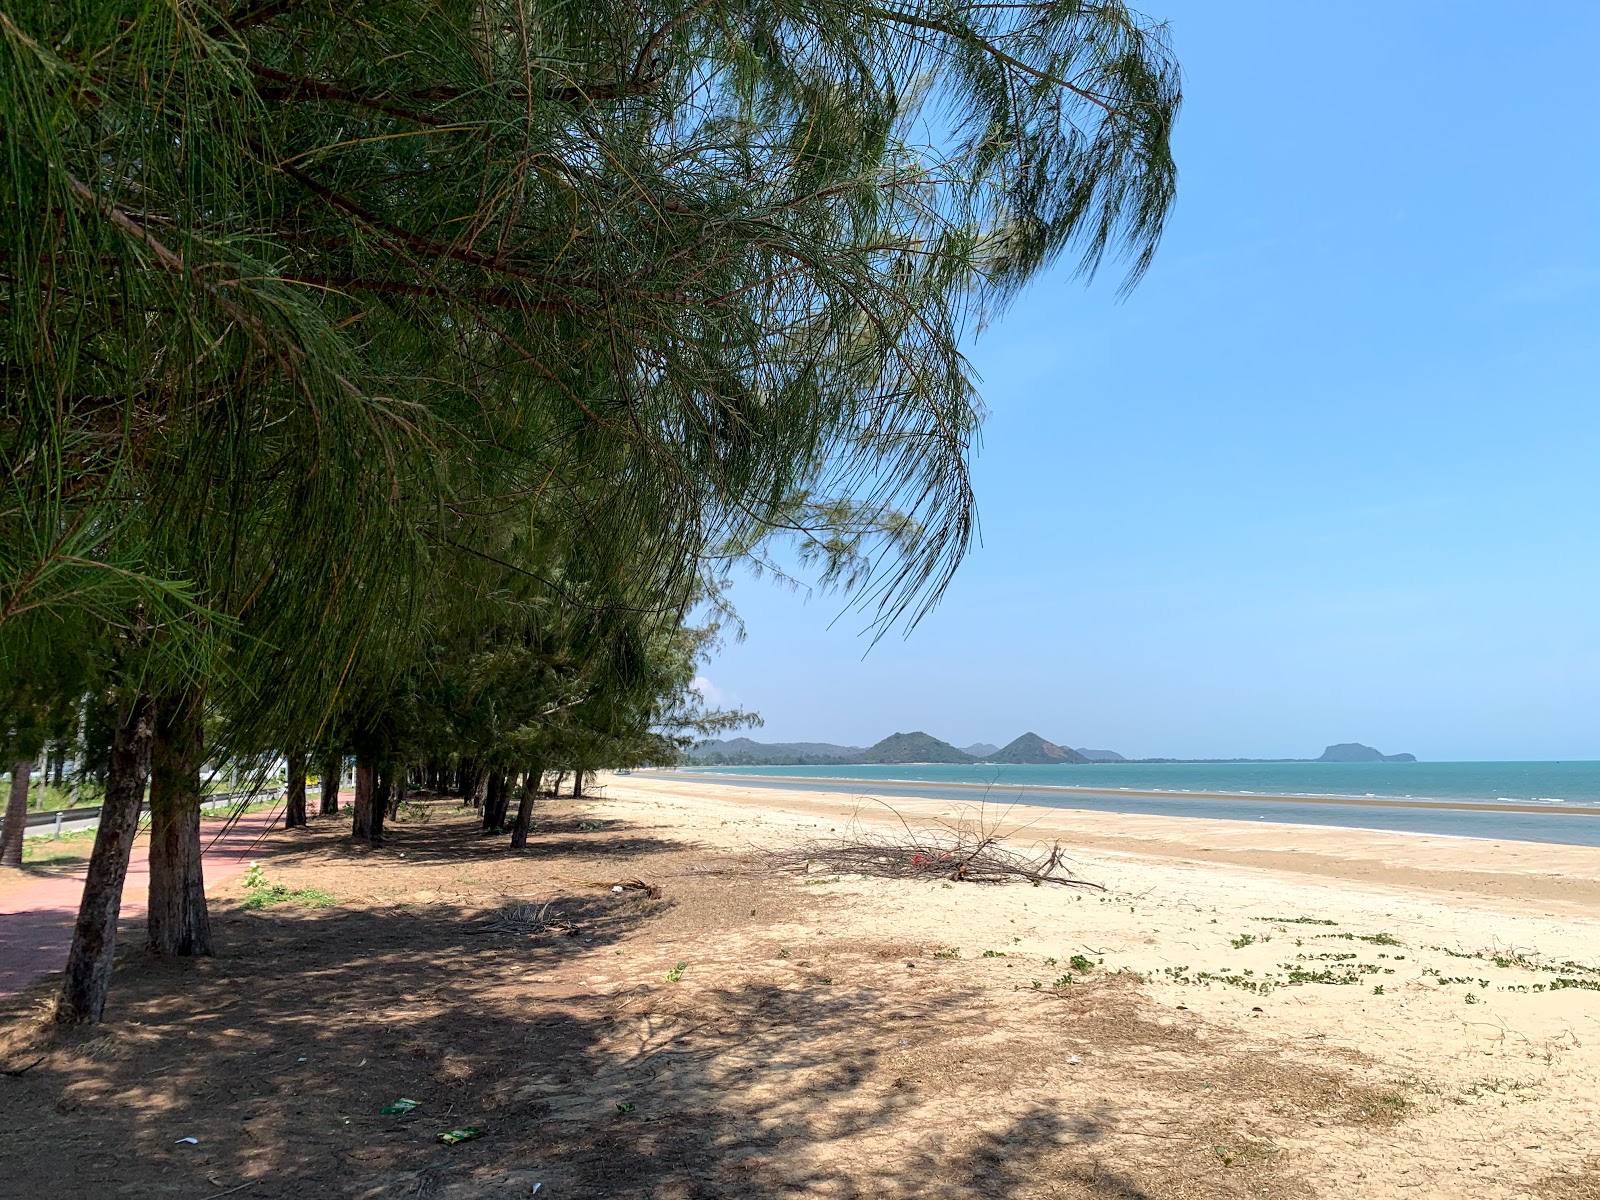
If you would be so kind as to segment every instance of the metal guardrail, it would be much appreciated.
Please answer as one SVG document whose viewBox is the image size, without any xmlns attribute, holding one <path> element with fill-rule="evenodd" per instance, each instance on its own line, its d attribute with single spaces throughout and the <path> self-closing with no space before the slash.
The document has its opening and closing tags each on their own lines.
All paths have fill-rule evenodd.
<svg viewBox="0 0 1600 1200">
<path fill-rule="evenodd" d="M 55 833 L 59 834 L 65 824 L 97 820 L 102 810 L 99 806 L 27 813 L 24 832 L 44 826 L 53 826 Z M 245 801 L 281 798 L 285 789 L 278 788 L 271 791 L 220 793 L 209 796 L 201 802 L 202 810 L 216 808 Z"/>
</svg>

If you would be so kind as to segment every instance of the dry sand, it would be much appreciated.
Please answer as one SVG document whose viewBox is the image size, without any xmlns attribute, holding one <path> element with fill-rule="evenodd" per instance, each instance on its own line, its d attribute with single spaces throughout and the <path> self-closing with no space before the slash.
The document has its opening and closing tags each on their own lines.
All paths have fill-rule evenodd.
<svg viewBox="0 0 1600 1200">
<path fill-rule="evenodd" d="M 31 1196 L 441 1197 L 445 1200 L 540 1197 L 1092 1200 L 1276 1197 L 1600 1200 L 1600 850 L 1038 809 L 1005 813 L 1015 841 L 1058 839 L 1105 892 L 772 873 L 756 851 L 895 818 L 854 796 L 713 785 L 671 774 L 611 778 L 604 797 L 544 804 L 528 854 L 511 854 L 453 800 L 409 803 L 381 851 L 350 846 L 343 819 L 268 837 L 259 852 L 267 877 L 290 894 L 254 909 L 237 879 L 212 890 L 218 957 L 192 964 L 149 959 L 130 926 L 105 1026 L 63 1034 L 37 1019 L 49 983 L 0 1007 L 0 1075 L 9 1138 L 0 1147 L 0 1191 Z M 894 800 L 911 821 L 960 818 L 955 804 Z M 446 1149 L 433 1135 L 467 1123 L 486 1136 Z M 637 877 L 660 886 L 659 900 L 609 886 Z M 398 1096 L 422 1102 L 410 1116 L 380 1114 Z"/>
<path fill-rule="evenodd" d="M 1015 843 L 1062 841 L 1080 873 L 1107 886 L 1106 896 L 1049 888 L 934 888 L 875 880 L 813 885 L 845 898 L 833 931 L 866 939 L 904 937 L 959 950 L 963 960 L 1003 951 L 1003 967 L 1030 989 L 1035 978 L 1049 985 L 1074 953 L 1093 959 L 1097 973 L 1125 972 L 1161 1014 L 1187 1014 L 1247 1047 L 1327 1062 L 1361 1058 L 1370 1085 L 1404 1099 L 1404 1119 L 1379 1134 L 1306 1130 L 1286 1140 L 1326 1194 L 1488 1197 L 1559 1194 L 1554 1184 L 1530 1185 L 1556 1166 L 1582 1172 L 1600 1149 L 1600 849 L 1289 825 L 1111 814 L 1018 805 L 986 812 L 947 801 L 702 784 L 689 775 L 643 774 L 611 779 L 608 793 L 620 813 L 656 806 L 668 823 L 729 847 L 864 828 L 892 829 L 898 814 L 913 822 L 977 818 L 1001 825 Z M 1289 983 L 1293 971 L 1359 981 Z M 1095 1074 L 1094 1057 L 1085 1051 L 1073 1083 Z M 1016 1096 L 1036 1095 L 1036 1079 L 1017 1080 Z M 1600 1175 L 1589 1174 L 1584 1192 L 1600 1197 Z"/>
</svg>

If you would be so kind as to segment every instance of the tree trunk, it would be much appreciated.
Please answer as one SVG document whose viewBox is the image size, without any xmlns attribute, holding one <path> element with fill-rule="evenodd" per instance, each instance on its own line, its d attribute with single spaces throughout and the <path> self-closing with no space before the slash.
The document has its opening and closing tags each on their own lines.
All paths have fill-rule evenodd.
<svg viewBox="0 0 1600 1200">
<path fill-rule="evenodd" d="M 102 1018 L 110 985 L 122 895 L 149 770 L 154 717 L 148 695 L 137 696 L 113 730 L 113 742 L 99 824 L 89 864 L 63 983 L 54 1014 L 55 1021 L 66 1024 L 99 1022 Z"/>
<path fill-rule="evenodd" d="M 573 799 L 582 798 L 583 793 L 584 770 L 580 767 L 575 769 L 572 793 Z"/>
<path fill-rule="evenodd" d="M 482 832 L 487 833 L 495 832 L 497 826 L 496 813 L 504 785 L 504 774 L 497 770 L 492 770 L 488 775 L 486 795 L 482 809 Z"/>
<path fill-rule="evenodd" d="M 302 752 L 291 752 L 287 757 L 287 767 L 284 828 L 302 827 L 308 825 L 306 798 L 306 755 Z"/>
<path fill-rule="evenodd" d="M 375 782 L 371 807 L 369 842 L 376 847 L 382 841 L 383 823 L 394 793 L 394 767 L 392 763 L 384 763 L 375 772 Z"/>
<path fill-rule="evenodd" d="M 371 841 L 373 824 L 372 817 L 374 786 L 374 765 L 371 759 L 358 753 L 355 771 L 355 793 L 353 807 L 352 837 Z"/>
<path fill-rule="evenodd" d="M 343 768 L 343 756 L 335 752 L 328 755 L 323 762 L 321 770 L 321 806 L 320 811 L 322 815 L 336 815 L 338 811 L 339 786 Z"/>
<path fill-rule="evenodd" d="M 550 794 L 554 798 L 559 798 L 561 793 L 561 788 L 566 775 L 565 770 L 558 770 Z"/>
<path fill-rule="evenodd" d="M 21 868 L 23 843 L 26 823 L 31 771 L 35 765 L 33 759 L 15 761 L 12 765 L 13 772 L 5 814 L 3 830 L 0 834 L 0 866 Z"/>
<path fill-rule="evenodd" d="M 405 769 L 396 769 L 394 773 L 394 784 L 387 806 L 387 819 L 393 820 L 398 818 L 400 806 L 404 803 L 407 793 L 407 781 Z"/>
<path fill-rule="evenodd" d="M 211 955 L 213 951 L 204 888 L 200 830 L 201 768 L 204 752 L 201 696 L 198 692 L 174 693 L 157 706 L 151 757 L 150 794 L 151 823 L 148 946 L 154 953 L 183 956 Z"/>
<path fill-rule="evenodd" d="M 74 749 L 75 770 L 72 781 L 69 807 L 78 807 L 82 784 L 85 776 L 86 740 L 86 729 L 88 692 L 80 700 Z"/>
<path fill-rule="evenodd" d="M 517 814 L 511 837 L 511 848 L 517 850 L 525 849 L 530 828 L 533 809 L 543 772 L 541 764 L 534 764 L 527 772 L 521 792 Z"/>
<path fill-rule="evenodd" d="M 66 745 L 63 741 L 56 743 L 53 759 L 53 773 L 52 786 L 58 789 L 63 786 L 64 765 L 66 756 Z"/>
</svg>

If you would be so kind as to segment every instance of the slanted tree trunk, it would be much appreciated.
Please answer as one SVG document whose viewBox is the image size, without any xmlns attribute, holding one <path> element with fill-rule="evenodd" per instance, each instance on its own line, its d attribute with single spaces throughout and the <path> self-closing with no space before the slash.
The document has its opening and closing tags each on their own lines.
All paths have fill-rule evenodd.
<svg viewBox="0 0 1600 1200">
<path fill-rule="evenodd" d="M 561 788 L 566 775 L 565 769 L 557 771 L 554 783 L 551 790 L 550 794 L 552 798 L 559 798 L 561 793 Z"/>
<path fill-rule="evenodd" d="M 110 985 L 122 895 L 148 774 L 154 728 L 153 711 L 149 696 L 137 695 L 115 727 L 99 823 L 89 864 L 62 987 L 53 1018 L 63 1024 L 94 1023 L 102 1019 Z"/>
<path fill-rule="evenodd" d="M 511 848 L 517 850 L 525 849 L 531 824 L 531 819 L 543 772 L 542 766 L 536 763 L 527 771 L 520 795 L 518 810 L 511 837 Z"/>
<path fill-rule="evenodd" d="M 355 792 L 353 806 L 352 838 L 371 841 L 373 827 L 372 814 L 375 785 L 375 767 L 371 758 L 358 752 L 355 770 Z"/>
<path fill-rule="evenodd" d="M 306 755 L 302 752 L 292 752 L 287 755 L 287 763 L 284 828 L 302 827 L 308 825 L 306 798 Z"/>
<path fill-rule="evenodd" d="M 336 815 L 339 810 L 339 790 L 343 767 L 343 756 L 336 752 L 330 752 L 323 761 L 321 772 L 321 815 Z"/>
<path fill-rule="evenodd" d="M 13 761 L 12 768 L 12 777 L 4 819 L 3 832 L 0 832 L 0 866 L 21 868 L 24 833 L 26 824 L 30 779 L 34 764 L 34 759 Z"/>
<path fill-rule="evenodd" d="M 204 754 L 201 694 L 192 691 L 173 694 L 157 705 L 154 738 L 151 751 L 150 800 L 151 817 L 148 946 L 154 953 L 183 956 L 211 955 L 213 951 L 205 896 L 199 826 L 201 791 L 200 770 Z"/>
</svg>

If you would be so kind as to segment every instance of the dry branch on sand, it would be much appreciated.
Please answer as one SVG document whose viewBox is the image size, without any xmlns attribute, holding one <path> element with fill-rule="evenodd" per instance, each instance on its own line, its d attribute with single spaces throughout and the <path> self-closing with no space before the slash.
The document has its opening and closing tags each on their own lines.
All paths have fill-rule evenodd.
<svg viewBox="0 0 1600 1200">
<path fill-rule="evenodd" d="M 813 840 L 791 847 L 754 850 L 755 857 L 771 870 L 798 872 L 815 871 L 903 879 L 941 880 L 998 884 L 1020 879 L 1038 887 L 1047 884 L 1103 890 L 1103 886 L 1080 876 L 1070 868 L 1060 842 L 1026 851 L 1009 846 L 998 833 L 998 822 L 980 809 L 975 817 L 965 809 L 956 820 L 915 828 L 896 810 L 886 805 L 900 822 L 899 830 L 867 830 L 854 822 L 837 837 Z"/>
</svg>

